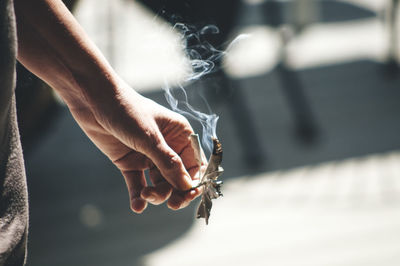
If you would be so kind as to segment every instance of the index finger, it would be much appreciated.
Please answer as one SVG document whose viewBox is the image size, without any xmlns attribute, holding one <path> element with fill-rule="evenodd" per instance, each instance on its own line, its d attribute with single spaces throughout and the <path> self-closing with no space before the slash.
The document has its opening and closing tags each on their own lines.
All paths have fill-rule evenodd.
<svg viewBox="0 0 400 266">
<path fill-rule="evenodd" d="M 163 137 L 160 137 L 157 144 L 152 147 L 150 147 L 146 154 L 153 162 L 160 171 L 163 177 L 174 187 L 179 190 L 188 190 L 192 188 L 192 179 L 189 174 L 186 170 L 185 166 L 181 158 L 166 142 Z"/>
</svg>

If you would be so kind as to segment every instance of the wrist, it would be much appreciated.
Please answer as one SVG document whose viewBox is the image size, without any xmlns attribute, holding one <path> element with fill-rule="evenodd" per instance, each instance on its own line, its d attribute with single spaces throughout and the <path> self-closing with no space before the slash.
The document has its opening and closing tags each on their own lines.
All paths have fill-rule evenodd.
<svg viewBox="0 0 400 266">
<path fill-rule="evenodd" d="M 97 106 L 101 106 L 108 102 L 109 102 L 116 98 L 122 86 L 122 82 L 112 69 L 102 69 L 96 66 L 89 68 L 89 67 L 82 71 L 71 71 L 70 77 L 66 83 L 58 86 L 54 86 L 54 89 L 58 92 L 65 102 L 70 108 L 81 108 L 83 107 L 92 109 Z"/>
</svg>

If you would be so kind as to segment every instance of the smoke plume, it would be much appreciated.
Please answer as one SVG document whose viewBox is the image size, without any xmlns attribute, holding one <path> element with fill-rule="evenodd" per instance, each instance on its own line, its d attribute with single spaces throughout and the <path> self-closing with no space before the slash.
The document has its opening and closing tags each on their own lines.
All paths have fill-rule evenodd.
<svg viewBox="0 0 400 266">
<path fill-rule="evenodd" d="M 229 45 L 226 51 L 218 50 L 207 41 L 207 36 L 220 33 L 218 29 L 215 25 L 208 25 L 198 30 L 193 26 L 187 25 L 182 23 L 178 23 L 172 28 L 180 34 L 180 43 L 187 56 L 189 69 L 185 79 L 185 84 L 193 82 L 208 74 L 217 70 L 215 66 L 217 61 L 221 60 L 223 56 L 235 42 L 247 36 L 240 35 L 233 41 Z M 202 127 L 201 142 L 206 152 L 210 154 L 212 151 L 212 137 L 217 138 L 216 129 L 218 120 L 218 116 L 212 112 L 206 100 L 203 98 L 204 102 L 208 109 L 208 114 L 195 109 L 190 105 L 188 97 L 183 84 L 178 84 L 172 87 L 166 81 L 164 85 L 165 97 L 172 110 L 181 114 L 188 118 L 199 122 Z"/>
</svg>

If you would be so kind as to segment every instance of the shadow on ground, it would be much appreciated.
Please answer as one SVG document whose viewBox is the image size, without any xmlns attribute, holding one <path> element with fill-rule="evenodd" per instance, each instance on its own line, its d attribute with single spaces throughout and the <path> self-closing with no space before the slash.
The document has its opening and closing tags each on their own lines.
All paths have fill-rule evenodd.
<svg viewBox="0 0 400 266">
<path fill-rule="evenodd" d="M 383 65 L 368 60 L 301 71 L 298 75 L 316 121 L 318 135 L 313 142 L 305 142 L 296 136 L 294 117 L 284 93 L 276 70 L 263 76 L 249 79 L 232 81 L 236 89 L 219 88 L 213 83 L 188 85 L 188 94 L 201 91 L 207 98 L 213 111 L 220 116 L 218 135 L 224 146 L 224 158 L 223 165 L 226 171 L 222 178 L 226 181 L 236 177 L 280 169 L 284 169 L 393 150 L 400 148 L 400 74 L 388 75 Z M 63 109 L 45 137 L 26 155 L 26 166 L 29 186 L 31 218 L 28 265 L 83 265 L 141 265 L 141 257 L 179 238 L 192 226 L 196 204 L 177 212 L 172 212 L 164 206 L 150 206 L 143 215 L 132 214 L 129 209 L 128 196 L 122 176 L 108 160 L 90 142 L 75 123 L 67 110 Z M 243 156 L 244 148 L 261 149 L 265 155 L 260 160 L 259 166 L 255 167 L 246 163 Z M 248 109 L 239 109 L 234 113 L 229 105 L 239 92 Z M 235 114 L 246 113 L 255 128 L 251 131 L 239 124 Z M 237 129 L 241 127 L 241 138 L 253 138 L 255 134 L 259 140 L 254 147 L 243 147 Z M 372 15 L 349 7 L 340 15 L 346 20 L 352 13 L 362 17 Z M 162 91 L 145 95 L 166 106 Z M 330 6 L 328 13 L 322 13 L 329 22 L 336 6 Z M 204 105 L 198 97 L 191 103 L 195 106 Z M 199 124 L 193 123 L 196 131 L 200 131 Z"/>
<path fill-rule="evenodd" d="M 143 215 L 135 215 L 130 212 L 123 178 L 110 162 L 92 145 L 73 120 L 65 108 L 48 134 L 26 158 L 26 165 L 30 190 L 31 218 L 30 265 L 141 265 L 136 259 L 178 238 L 190 227 L 193 221 L 196 204 L 176 213 L 168 210 L 165 206 L 151 207 Z M 286 169 L 299 166 L 387 151 L 400 148 L 400 104 L 400 77 L 386 76 L 383 65 L 366 61 L 302 71 L 300 77 L 317 121 L 320 134 L 317 140 L 311 144 L 304 143 L 294 135 L 293 120 L 275 72 L 261 77 L 238 81 L 249 107 L 260 141 L 259 145 L 266 152 L 260 168 L 255 169 L 245 164 L 242 159 L 242 149 L 235 131 L 235 119 L 227 110 L 226 106 L 235 91 L 223 99 L 210 100 L 211 108 L 221 116 L 218 133 L 224 145 L 224 166 L 226 171 L 223 177 L 225 181 L 235 177 L 279 169 Z M 165 105 L 163 93 L 158 92 L 145 95 Z M 97 210 L 92 214 L 85 214 L 88 205 Z M 97 217 L 94 223 L 87 222 L 87 215 Z M 199 90 L 201 86 L 193 84 L 188 90 Z"/>
</svg>

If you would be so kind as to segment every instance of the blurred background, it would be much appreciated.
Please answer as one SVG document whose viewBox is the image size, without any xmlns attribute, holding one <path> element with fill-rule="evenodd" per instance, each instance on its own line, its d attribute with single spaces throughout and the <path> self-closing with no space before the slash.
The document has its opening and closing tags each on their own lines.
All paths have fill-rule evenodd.
<svg viewBox="0 0 400 266">
<path fill-rule="evenodd" d="M 198 201 L 175 213 L 164 206 L 150 206 L 141 216 L 130 212 L 127 192 L 122 176 L 107 158 L 99 152 L 79 128 L 66 108 L 52 91 L 19 65 L 17 92 L 19 119 L 25 156 L 30 198 L 30 232 L 28 265 L 136 265 L 141 266 L 164 265 L 333 265 L 400 265 L 400 92 L 398 0 L 298 0 L 294 1 L 258 0 L 180 0 L 81 0 L 65 2 L 117 71 L 136 90 L 163 105 L 168 106 L 161 88 L 166 80 L 171 84 L 184 83 L 187 58 L 180 35 L 171 27 L 179 22 L 190 25 L 193 33 L 207 25 L 217 25 L 219 33 L 198 33 L 200 41 L 212 44 L 223 56 L 215 62 L 215 71 L 198 81 L 185 85 L 190 103 L 200 111 L 220 115 L 217 132 L 224 148 L 223 198 L 215 200 L 208 226 L 194 218 Z M 191 120 L 196 131 L 201 132 L 200 125 Z M 200 55 L 209 56 L 209 49 Z"/>
</svg>

